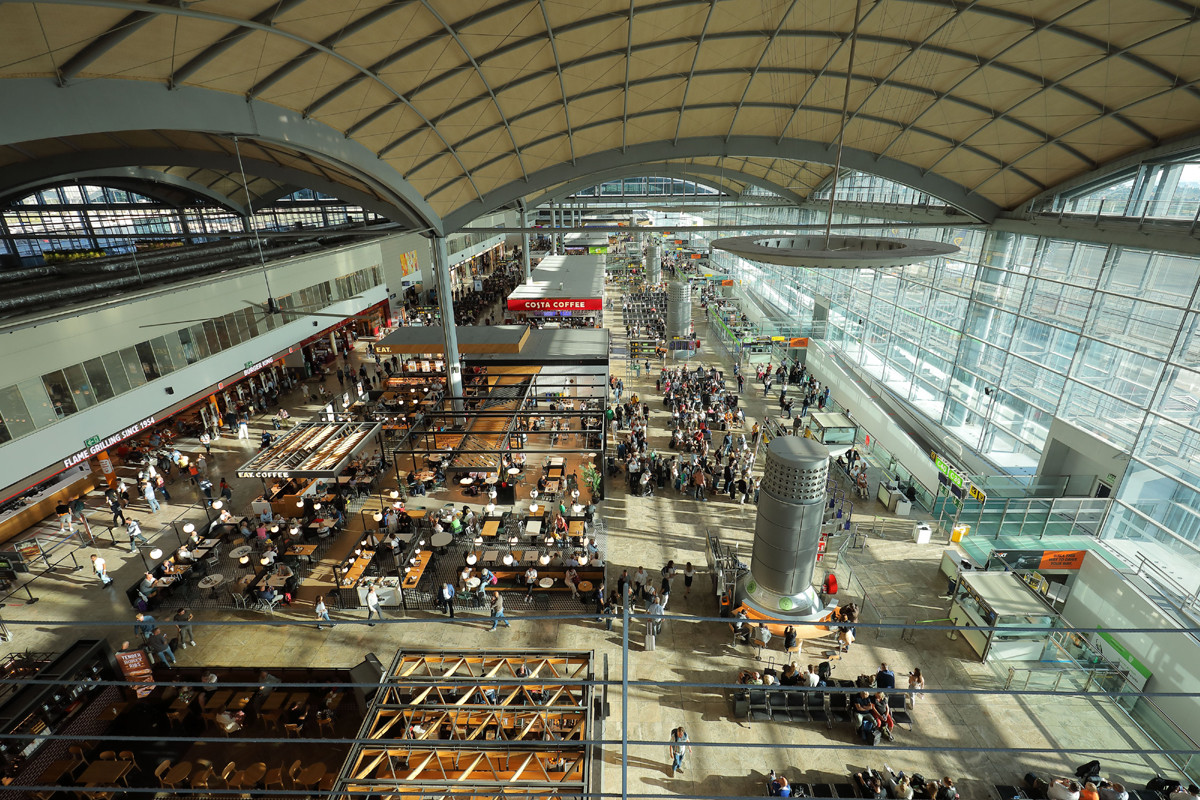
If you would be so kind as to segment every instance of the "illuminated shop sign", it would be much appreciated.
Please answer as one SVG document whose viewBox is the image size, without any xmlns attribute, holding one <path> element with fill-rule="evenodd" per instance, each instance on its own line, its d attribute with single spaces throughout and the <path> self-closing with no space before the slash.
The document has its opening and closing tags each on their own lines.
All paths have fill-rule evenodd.
<svg viewBox="0 0 1200 800">
<path fill-rule="evenodd" d="M 151 416 L 123 430 L 104 439 L 92 437 L 84 441 L 85 449 L 64 460 L 65 467 L 70 468 L 105 450 L 109 447 L 135 435 L 152 426 L 156 419 Z"/>
</svg>

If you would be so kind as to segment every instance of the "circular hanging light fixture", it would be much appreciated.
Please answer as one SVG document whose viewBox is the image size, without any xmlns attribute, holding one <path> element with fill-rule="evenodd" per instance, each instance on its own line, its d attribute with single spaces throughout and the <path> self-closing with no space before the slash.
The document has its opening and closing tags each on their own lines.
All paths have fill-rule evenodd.
<svg viewBox="0 0 1200 800">
<path fill-rule="evenodd" d="M 184 532 L 189 534 L 195 531 L 195 527 L 193 523 L 188 522 L 184 524 L 183 528 Z"/>
<path fill-rule="evenodd" d="M 470 553 L 466 558 L 466 563 L 469 565 L 474 565 L 478 559 L 474 553 Z"/>
<path fill-rule="evenodd" d="M 551 558 L 548 553 L 542 553 L 539 559 L 540 564 L 544 566 L 549 564 Z"/>
<path fill-rule="evenodd" d="M 748 261 L 782 266 L 816 268 L 887 268 L 906 265 L 936 257 L 951 255 L 959 251 L 958 246 L 932 240 L 841 235 L 813 235 L 809 236 L 748 236 L 719 239 L 711 243 L 711 248 L 723 250 Z"/>
<path fill-rule="evenodd" d="M 511 554 L 506 553 L 503 557 L 502 561 L 506 565 L 511 565 L 513 562 L 513 558 Z"/>
<path fill-rule="evenodd" d="M 221 500 L 216 500 L 211 504 L 212 508 L 216 510 L 220 510 L 224 505 Z"/>
</svg>

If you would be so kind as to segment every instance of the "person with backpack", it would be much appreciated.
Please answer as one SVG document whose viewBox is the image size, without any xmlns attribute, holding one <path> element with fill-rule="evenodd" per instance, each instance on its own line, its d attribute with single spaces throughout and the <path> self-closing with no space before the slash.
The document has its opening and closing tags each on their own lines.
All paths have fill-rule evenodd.
<svg viewBox="0 0 1200 800">
<path fill-rule="evenodd" d="M 684 728 L 680 726 L 671 731 L 669 750 L 672 760 L 671 774 L 673 778 L 677 773 L 682 774 L 685 756 L 691 752 L 690 740 Z"/>
<path fill-rule="evenodd" d="M 454 618 L 454 603 L 456 592 L 455 588 L 452 583 L 446 581 L 441 588 L 441 598 L 443 602 L 445 612 L 450 618 Z"/>
</svg>

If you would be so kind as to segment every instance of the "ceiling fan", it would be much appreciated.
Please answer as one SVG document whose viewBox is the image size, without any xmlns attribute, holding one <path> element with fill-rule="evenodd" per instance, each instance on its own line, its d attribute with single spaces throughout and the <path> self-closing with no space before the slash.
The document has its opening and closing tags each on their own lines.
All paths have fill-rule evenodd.
<svg viewBox="0 0 1200 800">
<path fill-rule="evenodd" d="M 317 317 L 326 317 L 344 320 L 357 319 L 365 319 L 375 316 L 370 314 L 357 314 L 347 315 L 327 313 L 305 310 L 325 308 L 325 306 L 313 304 L 294 306 L 286 309 L 279 307 L 274 298 L 268 298 L 267 303 L 258 303 L 247 300 L 242 301 L 258 310 L 255 316 L 255 323 L 270 316 L 280 316 L 291 314 L 296 316 Z M 167 326 L 175 326 L 212 321 L 219 317 L 179 320 L 141 325 L 140 328 L 149 328 Z M 348 299 L 358 299 L 362 295 L 356 295 Z"/>
</svg>

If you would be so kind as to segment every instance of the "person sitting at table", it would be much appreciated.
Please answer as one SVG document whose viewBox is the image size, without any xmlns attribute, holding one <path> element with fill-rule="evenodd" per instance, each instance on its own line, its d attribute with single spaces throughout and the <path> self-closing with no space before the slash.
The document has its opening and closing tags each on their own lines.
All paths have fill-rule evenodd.
<svg viewBox="0 0 1200 800">
<path fill-rule="evenodd" d="M 142 580 L 139 585 L 139 590 L 143 595 L 147 596 L 154 590 L 157 580 L 151 572 L 146 572 L 144 575 Z"/>
<path fill-rule="evenodd" d="M 537 489 L 539 493 L 545 492 L 547 484 L 547 480 L 544 475 L 539 477 L 537 481 Z"/>
<path fill-rule="evenodd" d="M 274 544 L 268 542 L 267 548 L 263 553 L 261 558 L 267 561 L 265 565 L 268 569 L 274 566 L 278 557 L 278 552 Z"/>
<path fill-rule="evenodd" d="M 455 514 L 455 516 L 450 519 L 449 523 L 450 531 L 455 535 L 462 533 L 463 525 L 460 514 Z"/>
<path fill-rule="evenodd" d="M 560 514 L 556 514 L 555 519 L 553 524 L 554 534 L 557 537 L 565 536 L 568 530 L 568 524 L 564 517 Z"/>
<path fill-rule="evenodd" d="M 531 565 L 526 571 L 524 575 L 524 579 L 527 586 L 527 590 L 525 598 L 525 602 L 530 602 L 532 598 L 533 590 L 537 583 L 538 575 L 537 569 Z"/>
<path fill-rule="evenodd" d="M 257 590 L 259 600 L 265 603 L 272 603 L 278 598 L 274 588 L 269 583 Z"/>
<path fill-rule="evenodd" d="M 571 591 L 573 598 L 578 599 L 579 597 L 578 585 L 579 581 L 579 575 L 575 568 L 572 566 L 567 568 L 564 577 L 564 582 Z"/>
<path fill-rule="evenodd" d="M 242 729 L 242 721 L 244 718 L 244 712 L 240 711 L 232 712 L 228 710 L 223 710 L 214 717 L 214 721 L 227 733 L 236 733 Z"/>
<path fill-rule="evenodd" d="M 307 718 L 309 710 L 308 705 L 303 702 L 297 701 L 289 705 L 284 714 L 285 723 L 303 726 Z"/>
</svg>

